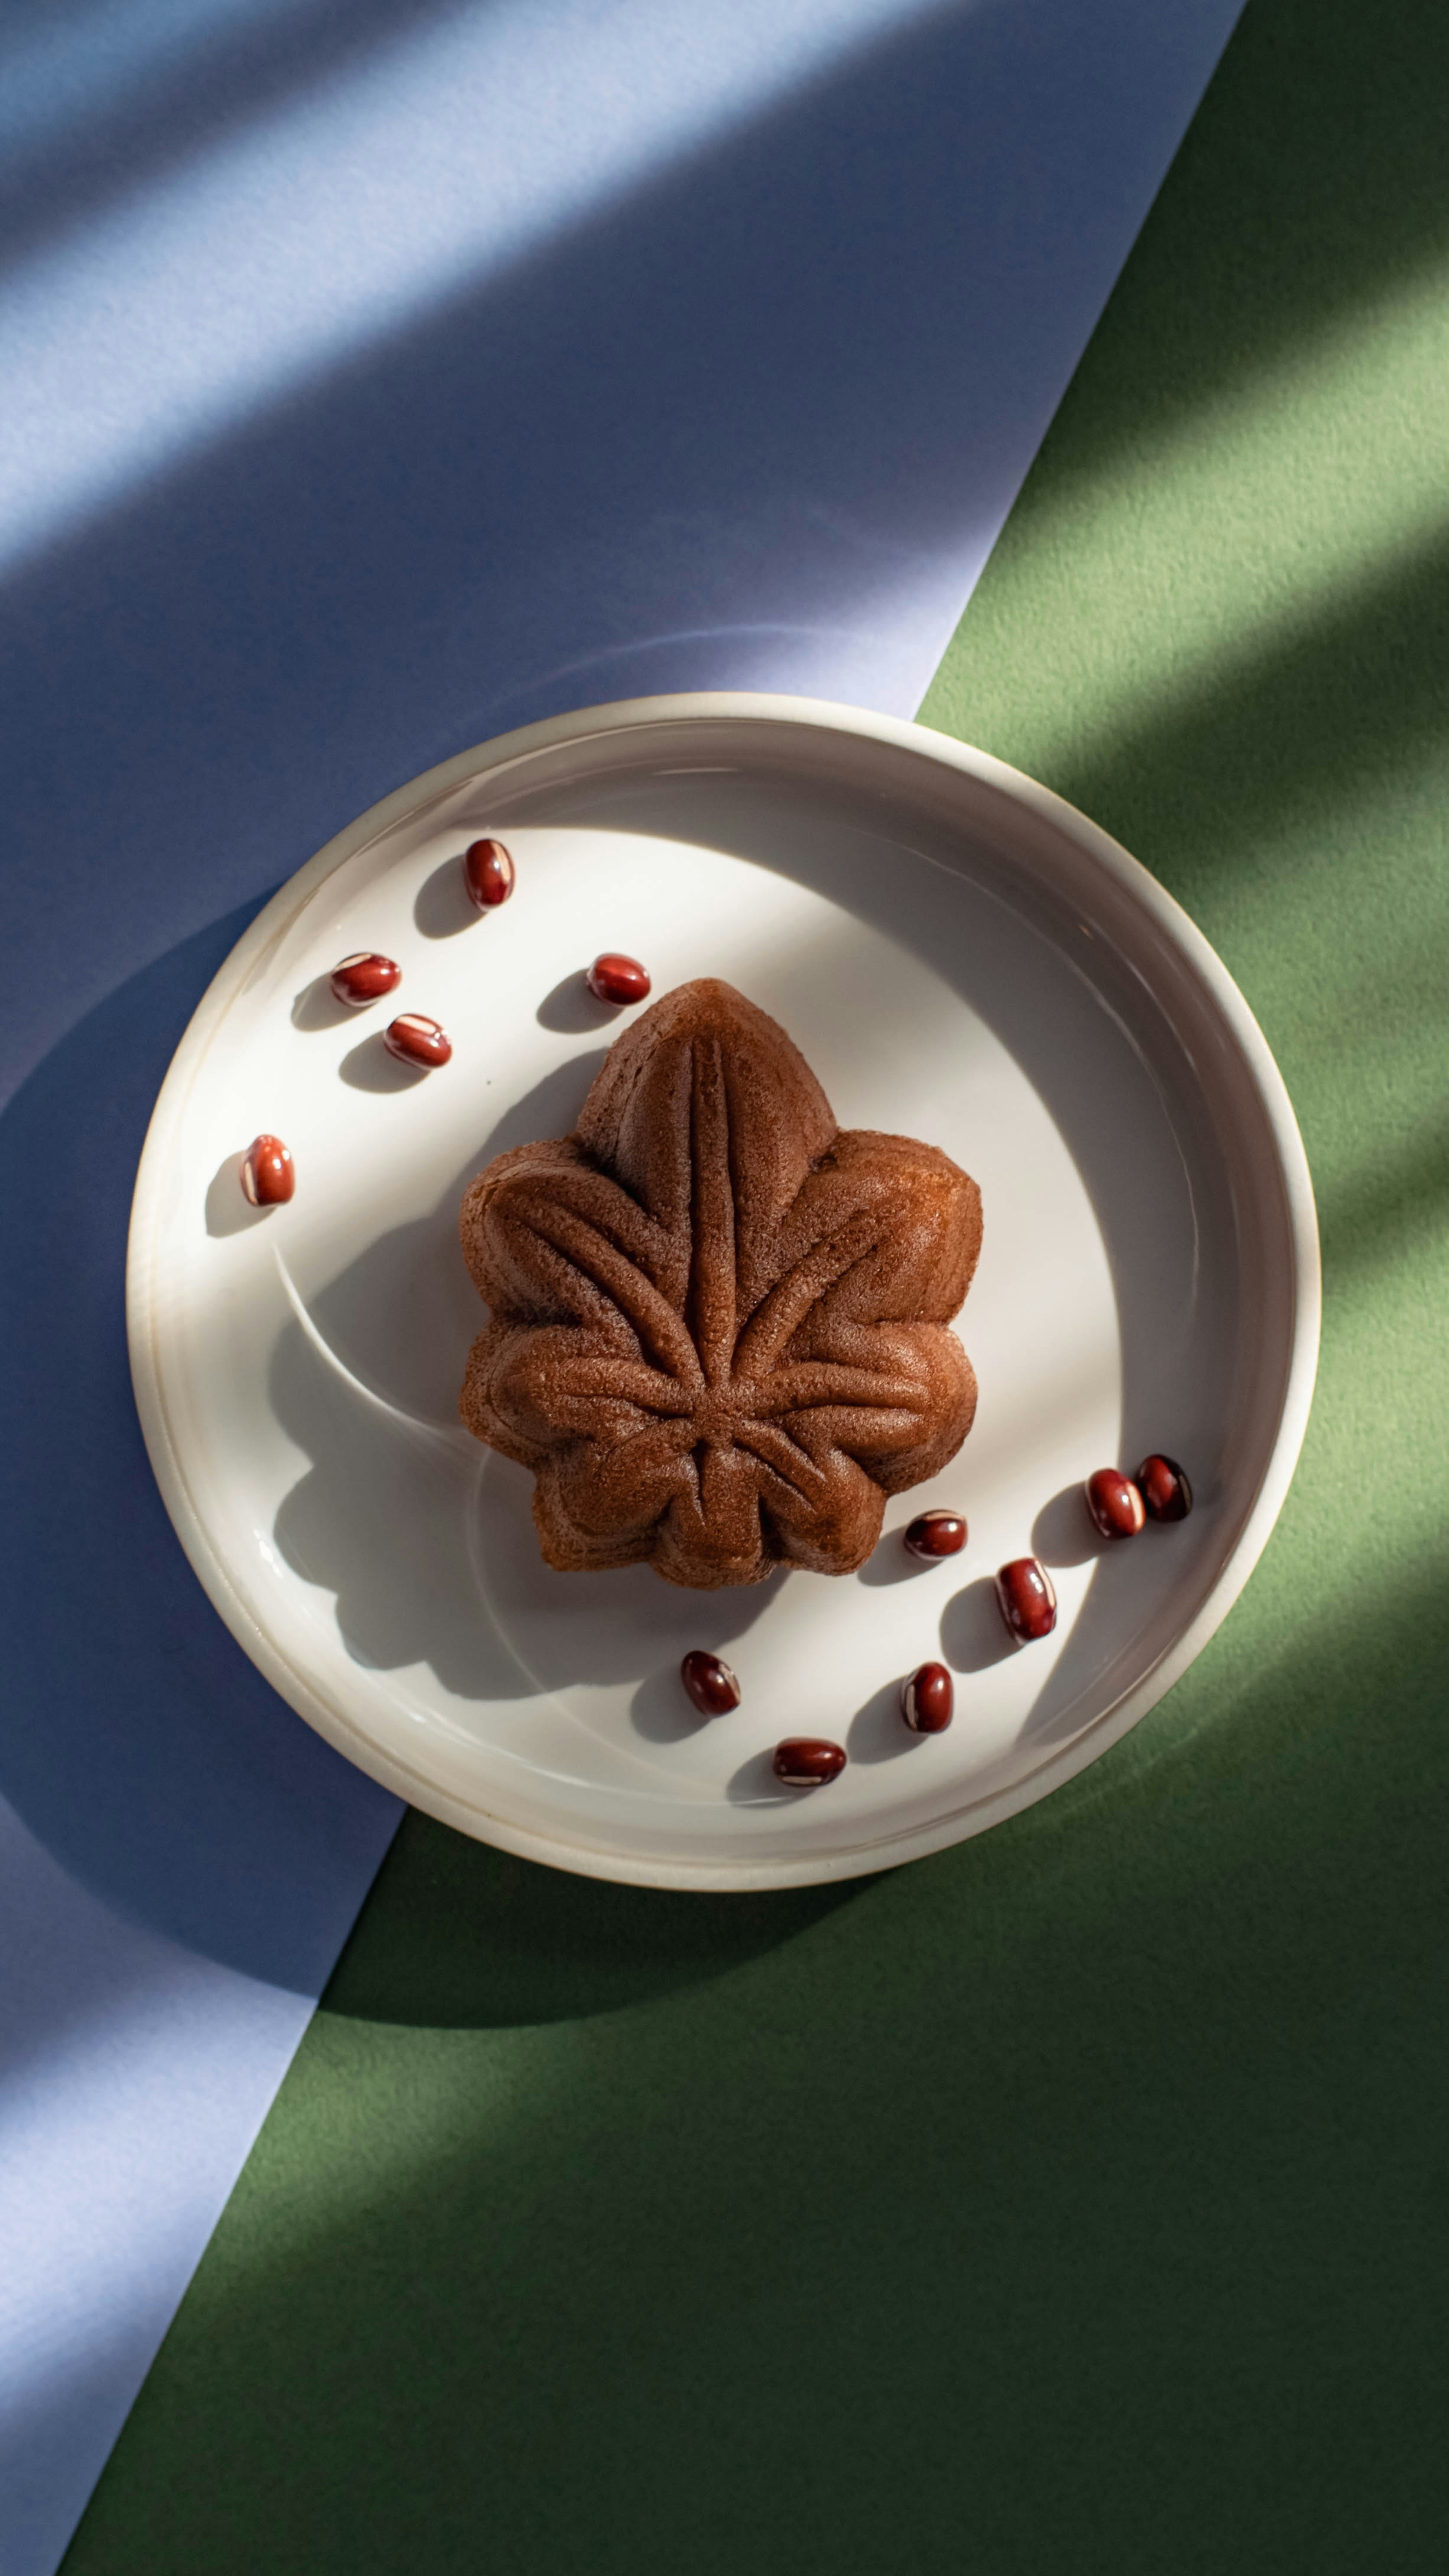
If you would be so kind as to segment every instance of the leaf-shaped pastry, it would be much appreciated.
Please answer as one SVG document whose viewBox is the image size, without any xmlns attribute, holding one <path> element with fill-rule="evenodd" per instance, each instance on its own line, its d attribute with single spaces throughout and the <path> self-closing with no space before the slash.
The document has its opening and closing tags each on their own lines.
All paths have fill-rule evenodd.
<svg viewBox="0 0 1449 2576">
<path fill-rule="evenodd" d="M 464 1257 L 491 1316 L 471 1355 L 460 1409 L 475 1435 L 536 1473 L 535 1518 L 545 1560 L 560 1571 L 651 1561 L 666 1580 L 703 1588 L 761 1580 L 782 1562 L 838 1574 L 858 1567 L 878 1539 L 885 1498 L 935 1473 L 960 1447 L 975 1411 L 975 1376 L 949 1324 L 969 1288 L 982 1238 L 978 1188 L 940 1150 L 905 1138 L 837 1128 L 819 1085 L 783 1029 L 726 984 L 708 979 L 669 992 L 618 1039 L 587 1098 L 574 1135 L 501 1154 L 467 1189 L 460 1218 Z"/>
</svg>

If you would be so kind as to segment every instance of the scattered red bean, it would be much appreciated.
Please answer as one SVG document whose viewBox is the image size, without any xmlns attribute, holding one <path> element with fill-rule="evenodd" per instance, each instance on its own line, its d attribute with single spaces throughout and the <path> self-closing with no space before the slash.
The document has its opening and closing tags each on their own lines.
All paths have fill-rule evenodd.
<svg viewBox="0 0 1449 2576">
<path fill-rule="evenodd" d="M 906 1724 L 919 1734 L 938 1734 L 951 1726 L 954 1710 L 954 1689 L 950 1671 L 940 1662 L 927 1662 L 901 1685 L 901 1712 Z"/>
<path fill-rule="evenodd" d="M 244 1194 L 253 1206 L 267 1206 L 289 1202 L 294 1194 L 295 1174 L 292 1153 L 282 1140 L 270 1133 L 262 1133 L 255 1138 L 243 1159 L 240 1176 Z"/>
<path fill-rule="evenodd" d="M 965 1518 L 945 1510 L 930 1510 L 914 1518 L 904 1532 L 904 1545 L 911 1554 L 925 1561 L 939 1560 L 959 1552 L 965 1545 L 968 1533 Z"/>
<path fill-rule="evenodd" d="M 645 968 L 635 960 L 618 953 L 606 952 L 597 957 L 587 974 L 587 984 L 596 998 L 605 1002 L 620 1005 L 632 1004 L 644 1000 L 651 990 L 651 980 Z"/>
<path fill-rule="evenodd" d="M 735 1673 L 720 1657 L 703 1650 L 693 1650 L 683 1657 L 680 1670 L 685 1690 L 696 1708 L 707 1717 L 727 1714 L 740 1705 L 741 1689 Z"/>
<path fill-rule="evenodd" d="M 468 893 L 476 908 L 485 911 L 499 906 L 509 898 L 514 890 L 516 879 L 515 865 L 507 848 L 495 838 L 482 838 L 469 845 L 464 857 L 464 873 Z"/>
<path fill-rule="evenodd" d="M 1104 1468 L 1093 1473 L 1084 1483 L 1083 1492 L 1087 1509 L 1099 1533 L 1109 1540 L 1123 1539 L 1139 1533 L 1145 1525 L 1146 1512 L 1142 1494 L 1137 1484 L 1114 1468 Z"/>
<path fill-rule="evenodd" d="M 825 1739 L 789 1738 L 778 1744 L 773 1757 L 773 1769 L 776 1777 L 789 1785 L 806 1787 L 824 1784 L 836 1778 L 846 1766 L 847 1757 L 843 1747 Z"/>
<path fill-rule="evenodd" d="M 394 961 L 378 953 L 359 952 L 344 959 L 332 972 L 329 979 L 331 989 L 336 999 L 352 1008 L 362 1008 L 394 990 L 401 981 L 401 969 Z"/>
<path fill-rule="evenodd" d="M 1158 1522 L 1175 1522 L 1184 1519 L 1192 1509 L 1193 1499 L 1191 1485 L 1181 1466 L 1164 1454 L 1152 1453 L 1138 1468 L 1135 1480 L 1141 1491 L 1147 1514 Z"/>
<path fill-rule="evenodd" d="M 1051 1633 L 1056 1623 L 1056 1597 L 1050 1577 L 1038 1559 L 1030 1556 L 1004 1564 L 996 1574 L 996 1591 L 1002 1614 L 1013 1635 L 1023 1642 L 1039 1640 Z"/>
<path fill-rule="evenodd" d="M 404 1014 L 393 1020 L 384 1033 L 384 1043 L 390 1053 L 409 1065 L 428 1068 L 446 1064 L 452 1056 L 451 1043 L 437 1022 L 420 1014 Z"/>
</svg>

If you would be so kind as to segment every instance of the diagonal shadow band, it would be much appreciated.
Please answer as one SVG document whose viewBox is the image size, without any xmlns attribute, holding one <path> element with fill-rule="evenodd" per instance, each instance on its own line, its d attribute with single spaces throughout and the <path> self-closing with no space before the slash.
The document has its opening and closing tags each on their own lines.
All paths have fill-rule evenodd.
<svg viewBox="0 0 1449 2576">
<path fill-rule="evenodd" d="M 1389 1149 L 1378 1154 L 1369 1169 L 1334 1187 L 1320 1202 L 1321 1235 L 1328 1275 L 1335 1284 L 1404 1265 L 1440 1243 L 1449 1214 L 1449 1123 L 1442 1110 L 1397 1137 Z"/>
<path fill-rule="evenodd" d="M 261 116 L 304 89 L 321 86 L 377 47 L 451 12 L 457 0 L 350 0 L 345 14 L 325 0 L 282 0 L 282 5 L 245 10 L 190 7 L 185 23 L 158 30 L 143 12 L 113 31 L 111 47 L 87 47 L 77 31 L 46 45 L 46 59 L 28 64 L 15 27 L 0 37 L 0 79 L 9 85 L 8 104 L 24 128 L 9 140 L 0 188 L 0 270 L 59 235 L 102 220 L 120 199 L 164 182 L 179 162 L 219 147 L 245 120 Z"/>
<path fill-rule="evenodd" d="M 1443 670 L 1449 649 L 1449 528 L 1448 524 L 1408 560 L 1367 567 L 1352 591 L 1261 635 L 1225 637 L 1218 660 L 1184 687 L 1168 683 L 1158 704 L 1124 705 L 1119 720 L 1086 740 L 1063 740 L 1051 764 L 1053 785 L 1133 845 L 1170 860 L 1172 883 L 1189 907 L 1214 874 L 1257 841 L 1272 847 L 1279 823 L 1309 806 L 1331 821 L 1335 806 L 1400 774 L 1405 763 L 1435 751 L 1446 735 Z"/>
<path fill-rule="evenodd" d="M 1068 388 L 1045 465 L 1054 497 L 1070 495 L 1131 453 L 1144 430 L 1153 441 L 1186 429 L 1223 393 L 1273 380 L 1306 344 L 1330 347 L 1340 326 L 1441 271 L 1449 246 L 1441 102 L 1449 75 L 1449 23 L 1438 0 L 1408 0 L 1396 13 L 1392 46 L 1369 15 L 1316 0 L 1254 0 L 1242 14 L 1113 297 L 1093 336 L 1093 363 Z M 1152 310 L 1150 391 L 1142 383 L 1142 312 Z"/>
<path fill-rule="evenodd" d="M 397 781 L 496 728 L 625 689 L 778 686 L 908 709 L 916 703 L 1111 279 L 1123 233 L 1116 202 L 1062 229 L 1074 174 L 1101 152 L 1146 192 L 1140 111 L 1176 41 L 1163 34 L 1103 55 L 1086 17 L 1041 75 L 1032 15 L 983 6 L 941 11 L 830 74 L 508 273 L 399 329 L 322 383 L 292 393 L 76 530 L 9 587 L 0 634 L 11 865 L 42 875 L 58 845 L 72 874 L 72 906 L 27 924 L 27 986 L 93 1000 L 114 977 L 282 875 Z M 1005 106 L 1029 95 L 1052 188 L 1023 187 Z M 77 954 L 71 914 L 96 902 L 112 924 L 110 955 Z"/>
</svg>

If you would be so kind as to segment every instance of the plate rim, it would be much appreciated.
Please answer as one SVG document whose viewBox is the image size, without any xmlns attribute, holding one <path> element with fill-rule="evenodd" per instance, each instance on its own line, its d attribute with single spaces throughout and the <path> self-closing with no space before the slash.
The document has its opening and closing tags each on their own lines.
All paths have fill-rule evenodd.
<svg viewBox="0 0 1449 2576">
<path fill-rule="evenodd" d="M 1049 1796 L 1121 1739 L 1170 1689 L 1229 1615 L 1262 1554 L 1291 1486 L 1311 1410 L 1321 1330 L 1321 1264 L 1315 1203 L 1307 1155 L 1283 1077 L 1247 1000 L 1202 930 L 1141 862 L 1064 798 L 995 756 L 915 722 L 829 701 L 762 692 L 686 692 L 614 701 L 536 721 L 449 756 L 393 790 L 338 832 L 273 894 L 223 962 L 198 1003 L 163 1079 L 144 1140 L 133 1196 L 126 1261 L 126 1319 L 133 1391 L 150 1464 L 177 1537 L 209 1599 L 244 1650 L 294 1712 L 380 1785 L 474 1838 L 570 1873 L 679 1891 L 746 1892 L 865 1876 L 966 1840 Z M 834 1852 L 726 1863 L 634 1856 L 515 1824 L 482 1804 L 460 1800 L 381 1750 L 320 1693 L 251 1613 L 196 1506 L 169 1418 L 157 1333 L 160 1209 L 171 1152 L 193 1083 L 233 1000 L 259 972 L 291 923 L 331 875 L 388 831 L 470 780 L 565 744 L 622 732 L 709 721 L 806 726 L 892 746 L 991 786 L 1065 835 L 1143 909 L 1201 983 L 1231 1035 L 1265 1121 L 1281 1185 L 1291 1254 L 1289 1355 L 1276 1430 L 1254 1502 L 1197 1613 L 1155 1663 L 1072 1740 L 1022 1781 L 928 1823 Z"/>
</svg>

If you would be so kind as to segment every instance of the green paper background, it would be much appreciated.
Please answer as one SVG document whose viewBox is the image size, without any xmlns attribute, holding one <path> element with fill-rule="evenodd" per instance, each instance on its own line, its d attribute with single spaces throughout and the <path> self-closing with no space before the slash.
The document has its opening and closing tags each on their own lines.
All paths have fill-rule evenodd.
<svg viewBox="0 0 1449 2576">
<path fill-rule="evenodd" d="M 1184 1683 L 1111 1755 L 1027 1816 L 894 1877 L 768 1899 L 673 1898 L 555 1877 L 409 1816 L 66 2559 L 67 2576 L 382 2576 L 382 2571 L 768 2571 L 1074 2576 L 1441 2570 L 1449 2553 L 1444 2399 L 1446 1647 L 1445 1278 L 1449 743 L 1449 12 L 1254 0 L 1198 116 L 922 712 L 1047 781 L 1115 832 L 1188 905 L 1256 1007 L 1298 1107 L 1320 1197 L 1328 1291 L 1320 1392 L 1297 1485 L 1247 1597 Z"/>
</svg>

